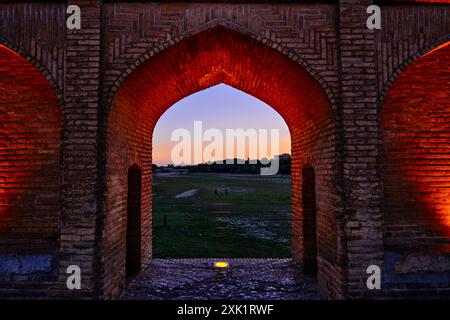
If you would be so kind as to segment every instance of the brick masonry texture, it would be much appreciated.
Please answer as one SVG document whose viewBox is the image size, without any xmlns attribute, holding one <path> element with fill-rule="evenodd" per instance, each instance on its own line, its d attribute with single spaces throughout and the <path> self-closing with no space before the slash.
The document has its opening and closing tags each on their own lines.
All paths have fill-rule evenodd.
<svg viewBox="0 0 450 320">
<path fill-rule="evenodd" d="M 334 153 L 333 140 L 329 136 L 333 134 L 331 110 L 324 92 L 311 76 L 291 60 L 280 53 L 258 42 L 219 26 L 200 33 L 170 47 L 154 58 L 138 67 L 123 84 L 113 100 L 108 116 L 107 155 L 107 194 L 106 211 L 114 214 L 106 218 L 105 230 L 107 234 L 105 256 L 111 257 L 112 261 L 106 261 L 106 266 L 114 266 L 107 274 L 119 273 L 120 286 L 124 285 L 124 236 L 125 224 L 119 223 L 121 217 L 126 216 L 126 185 L 119 186 L 119 181 L 126 182 L 127 169 L 136 163 L 142 169 L 144 188 L 151 185 L 151 140 L 154 127 L 161 114 L 177 101 L 184 97 L 215 84 L 225 83 L 249 93 L 273 106 L 283 117 L 291 130 L 293 159 L 293 190 L 300 190 L 301 169 L 307 162 L 317 166 L 317 173 L 321 180 L 329 180 L 334 168 Z M 325 195 L 323 205 L 319 207 L 319 213 L 324 215 L 323 222 L 332 217 L 329 213 L 331 206 L 325 198 L 334 193 L 332 185 L 325 185 L 318 192 Z M 293 230 L 301 230 L 301 198 L 294 196 L 292 200 L 293 206 Z M 142 241 L 144 263 L 148 261 L 151 255 L 151 234 L 144 233 Z M 142 202 L 142 212 L 146 213 L 151 212 L 151 199 L 145 196 Z M 151 230 L 151 217 L 144 213 L 142 224 L 147 226 L 143 230 Z M 301 250 L 301 235 L 293 235 L 299 243 L 294 244 L 294 251 Z M 299 82 L 309 95 L 301 95 L 295 87 Z M 269 72 L 259 61 L 266 61 L 271 67 Z M 297 123 L 304 123 L 308 130 L 300 130 Z M 313 110 L 306 108 L 313 103 L 317 106 Z M 323 241 L 322 244 L 333 245 L 334 242 Z M 328 230 L 319 229 L 321 234 L 327 234 Z M 295 255 L 301 260 L 301 252 Z M 330 275 L 322 276 L 332 279 Z M 334 225 L 332 220 L 328 225 Z M 144 193 L 150 195 L 150 191 Z"/>
<path fill-rule="evenodd" d="M 340 32 L 341 74 L 342 130 L 344 143 L 343 148 L 343 194 L 345 198 L 344 211 L 344 233 L 347 237 L 346 252 L 347 273 L 345 283 L 349 292 L 356 297 L 360 297 L 369 292 L 361 282 L 364 277 L 366 267 L 373 264 L 383 267 L 382 248 L 381 188 L 380 177 L 377 166 L 378 150 L 374 145 L 378 140 L 377 105 L 376 74 L 376 67 L 374 51 L 374 31 L 365 28 L 366 10 L 371 1 L 361 1 L 357 4 L 353 1 L 341 1 L 340 12 Z"/>
<path fill-rule="evenodd" d="M 0 263 L 4 271 L 0 275 L 0 288 L 7 287 L 4 293 L 8 295 L 34 295 L 34 291 L 45 292 L 46 281 L 57 278 L 51 267 L 53 257 L 57 251 L 59 239 L 61 174 L 60 161 L 61 120 L 58 99 L 48 80 L 27 60 L 4 46 L 0 46 L 0 91 L 2 102 L 0 106 L 0 183 L 1 187 L 0 198 Z M 42 269 L 34 258 L 50 252 L 49 268 Z M 29 256 L 27 260 L 13 256 L 18 252 Z M 27 261 L 31 263 L 31 268 L 24 267 Z"/>
<path fill-rule="evenodd" d="M 2 138 L 1 151 L 2 162 L 0 171 L 2 189 L 0 206 L 1 218 L 0 235 L 4 244 L 10 242 L 11 246 L 2 246 L 3 253 L 13 253 L 16 247 L 35 246 L 40 247 L 44 251 L 47 246 L 55 251 L 59 235 L 59 212 L 60 172 L 59 168 L 60 160 L 60 125 L 61 121 L 57 97 L 52 87 L 35 66 L 22 57 L 5 47 L 0 47 L 0 59 L 9 63 L 0 65 L 2 75 L 0 85 L 2 100 L 0 116 L 1 123 L 0 132 Z"/>
<path fill-rule="evenodd" d="M 450 72 L 442 70 L 442 62 L 447 60 L 450 53 L 450 46 L 447 45 L 420 58 L 407 67 L 403 73 L 395 79 L 384 102 L 381 125 L 383 136 L 384 233 L 384 242 L 386 249 L 392 254 L 408 251 L 426 253 L 428 254 L 417 259 L 424 268 L 415 270 L 416 276 L 423 276 L 430 264 L 449 246 L 450 222 L 449 216 L 450 200 L 450 176 L 447 168 L 450 161 L 449 143 L 450 139 L 450 116 L 449 112 L 450 84 Z M 386 285 L 393 286 L 400 281 L 404 287 L 410 286 L 413 281 L 405 279 L 404 275 L 395 277 Z M 445 284 L 428 285 L 421 287 L 422 292 L 435 290 L 440 287 L 446 288 Z M 395 274 L 402 266 L 398 263 L 396 269 L 388 271 Z"/>
<path fill-rule="evenodd" d="M 222 81 L 263 100 L 280 112 L 291 130 L 293 163 L 292 169 L 293 258 L 302 265 L 305 245 L 303 237 L 302 169 L 313 166 L 315 172 L 317 211 L 318 283 L 320 295 L 326 298 L 346 298 L 448 295 L 450 284 L 444 280 L 450 271 L 439 257 L 448 256 L 449 232 L 448 173 L 449 51 L 447 46 L 425 54 L 450 40 L 450 6 L 445 4 L 422 4 L 382 5 L 382 30 L 367 30 L 366 25 L 368 0 L 344 0 L 334 3 L 174 3 L 104 2 L 97 0 L 70 0 L 82 8 L 82 30 L 65 29 L 65 3 L 0 3 L 0 111 L 0 200 L 0 261 L 35 265 L 35 271 L 25 277 L 14 267 L 0 275 L 0 296 L 90 298 L 118 298 L 125 285 L 126 228 L 128 171 L 134 165 L 142 170 L 141 219 L 141 267 L 145 267 L 151 260 L 151 146 L 153 129 L 160 115 L 179 99 Z M 375 292 L 365 289 L 366 267 L 375 263 L 384 269 L 382 289 Z M 82 291 L 66 290 L 66 269 L 69 264 L 79 264 L 83 269 Z M 427 270 L 427 286 L 413 282 Z"/>
</svg>

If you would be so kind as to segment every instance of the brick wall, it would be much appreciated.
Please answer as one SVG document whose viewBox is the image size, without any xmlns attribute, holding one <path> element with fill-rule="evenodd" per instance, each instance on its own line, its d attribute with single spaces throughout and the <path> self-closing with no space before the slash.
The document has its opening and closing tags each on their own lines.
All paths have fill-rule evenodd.
<svg viewBox="0 0 450 320">
<path fill-rule="evenodd" d="M 97 184 L 98 158 L 97 139 L 100 86 L 100 29 L 101 1 L 93 0 L 80 0 L 78 1 L 69 1 L 69 5 L 73 3 L 79 5 L 83 13 L 81 30 L 66 30 L 65 39 L 66 50 L 65 67 L 63 122 L 63 142 L 62 159 L 63 163 L 62 210 L 60 253 L 60 286 L 52 293 L 60 297 L 68 296 L 72 297 L 91 296 L 95 294 L 95 274 L 97 246 L 96 233 L 98 205 Z M 82 290 L 67 290 L 66 283 L 67 276 L 66 269 L 71 264 L 80 266 L 82 273 Z"/>
<path fill-rule="evenodd" d="M 41 71 L 51 75 L 54 87 L 58 89 L 58 94 L 63 85 L 64 69 L 64 40 L 65 36 L 63 28 L 65 25 L 65 7 L 64 3 L 14 3 L 11 0 L 10 3 L 0 3 L 0 39 L 10 47 L 32 60 L 37 62 Z"/>
<path fill-rule="evenodd" d="M 439 292 L 438 288 L 449 288 L 449 283 L 444 274 L 450 272 L 450 263 L 436 263 L 440 258 L 443 262 L 449 256 L 450 234 L 450 152 L 449 148 L 450 138 L 450 108 L 449 104 L 450 92 L 450 67 L 448 63 L 450 56 L 450 46 L 448 42 L 445 47 L 438 48 L 415 61 L 394 81 L 383 104 L 381 125 L 383 134 L 384 226 L 384 240 L 387 262 L 392 266 L 387 271 L 390 277 L 387 282 L 388 288 L 411 289 L 405 294 L 419 296 L 430 290 L 442 294 L 449 294 L 445 291 Z M 436 278 L 427 285 L 422 285 L 420 289 L 411 290 L 418 278 L 427 279 L 427 272 L 436 272 Z M 416 265 L 412 267 L 408 262 L 408 256 L 417 259 Z"/>
<path fill-rule="evenodd" d="M 379 140 L 377 110 L 377 87 L 374 30 L 369 30 L 366 26 L 367 15 L 365 10 L 373 1 L 340 0 L 339 44 L 341 64 L 341 111 L 343 134 L 343 167 L 345 212 L 344 229 L 346 240 L 346 294 L 351 297 L 360 297 L 375 294 L 367 289 L 365 281 L 367 277 L 366 268 L 370 265 L 377 265 L 383 269 L 383 251 L 381 201 L 382 193 L 378 161 L 379 157 Z"/>
<path fill-rule="evenodd" d="M 48 247 L 55 250 L 58 238 L 59 188 L 60 184 L 60 111 L 55 91 L 44 77 L 33 64 L 9 49 L 0 45 L 1 74 L 0 85 L 2 100 L 0 116 L 2 143 L 1 153 L 3 161 L 1 166 L 2 200 L 0 204 L 1 217 L 0 230 L 3 241 L 8 241 L 8 245 L 1 246 L 2 253 L 10 250 L 14 253 L 15 245 L 22 247 L 26 245 Z"/>
<path fill-rule="evenodd" d="M 386 96 L 388 88 L 391 86 L 392 82 L 403 70 L 408 65 L 413 61 L 440 43 L 445 39 L 450 40 L 450 5 L 442 4 L 417 4 L 413 6 L 397 5 L 381 5 L 382 14 L 381 19 L 382 29 L 375 32 L 376 40 L 376 54 L 378 73 L 378 88 L 383 99 Z"/>
<path fill-rule="evenodd" d="M 151 256 L 151 178 L 151 152 L 152 133 L 156 120 L 148 115 L 148 103 L 142 94 L 147 80 L 143 77 L 123 88 L 116 97 L 109 113 L 108 119 L 106 184 L 107 190 L 105 208 L 104 236 L 103 251 L 104 274 L 103 289 L 105 297 L 117 297 L 121 292 L 125 283 L 126 244 L 128 177 L 128 170 L 134 166 L 138 166 L 141 170 L 142 175 L 141 214 L 141 266 L 147 265 Z"/>
<path fill-rule="evenodd" d="M 297 129 L 298 136 L 291 135 L 292 147 L 292 202 L 292 224 L 293 242 L 292 240 L 294 258 L 302 264 L 305 248 L 303 232 L 303 204 L 302 193 L 303 181 L 302 172 L 304 167 L 313 167 L 315 172 L 316 213 L 317 247 L 318 272 L 317 277 L 321 291 L 321 295 L 325 298 L 338 298 L 343 295 L 341 279 L 339 272 L 339 233 L 336 212 L 340 211 L 342 205 L 336 184 L 338 158 L 336 142 L 337 133 L 335 124 L 330 117 L 323 116 L 320 120 Z"/>
<path fill-rule="evenodd" d="M 39 279 L 50 280 L 56 276 L 54 274 L 59 237 L 60 189 L 61 184 L 60 173 L 60 138 L 61 132 L 59 103 L 54 89 L 43 75 L 32 63 L 4 46 L 0 45 L 0 94 L 2 101 L 0 105 L 0 179 L 0 296 L 7 296 L 27 287 L 28 282 Z M 25 258 L 16 257 L 15 254 L 29 255 Z M 37 294 L 31 290 L 27 294 L 32 295 Z M 10 282 L 15 282 L 15 286 L 10 286 Z"/>
<path fill-rule="evenodd" d="M 180 40 L 217 25 L 222 25 L 247 35 L 281 51 L 296 61 L 312 74 L 325 90 L 334 108 L 334 97 L 338 92 L 337 59 L 336 50 L 336 7 L 332 5 L 318 4 L 268 4 L 190 3 L 105 3 L 104 10 L 105 36 L 104 40 L 105 56 L 105 75 L 104 80 L 106 101 L 110 100 L 120 84 L 129 73 L 129 68 L 134 68 L 139 64 L 148 59 L 148 51 L 159 52 Z"/>
<path fill-rule="evenodd" d="M 305 246 L 304 239 L 302 186 L 303 182 L 302 169 L 310 165 L 315 170 L 316 186 L 316 199 L 321 199 L 316 202 L 317 228 L 318 279 L 323 297 L 338 297 L 343 293 L 340 289 L 340 279 L 337 269 L 338 254 L 337 249 L 338 240 L 337 236 L 336 211 L 340 206 L 339 195 L 335 183 L 335 179 L 337 171 L 336 136 L 335 124 L 330 115 L 325 112 L 313 121 L 296 120 L 289 126 L 291 134 L 292 172 L 292 192 L 291 197 L 292 213 L 292 238 L 293 256 L 302 266 L 304 262 Z M 306 109 L 317 105 L 317 101 L 313 98 L 303 105 Z M 296 94 L 301 95 L 305 92 L 301 89 Z M 299 127 L 297 123 L 304 123 Z"/>
</svg>

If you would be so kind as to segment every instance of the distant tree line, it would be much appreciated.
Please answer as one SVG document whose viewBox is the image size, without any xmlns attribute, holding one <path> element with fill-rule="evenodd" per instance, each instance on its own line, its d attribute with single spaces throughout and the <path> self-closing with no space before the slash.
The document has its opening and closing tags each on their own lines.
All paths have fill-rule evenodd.
<svg viewBox="0 0 450 320">
<path fill-rule="evenodd" d="M 166 167 L 158 167 L 154 164 L 153 169 L 155 171 L 164 171 L 164 168 L 183 169 L 188 170 L 188 172 L 215 173 L 236 173 L 259 174 L 262 167 L 269 167 L 271 163 L 267 164 L 263 164 L 260 160 L 256 160 L 250 161 L 250 159 L 245 160 L 241 159 L 233 159 L 227 162 L 233 162 L 228 164 L 224 159 L 221 164 L 216 162 L 210 163 L 204 163 L 195 165 L 177 166 L 169 165 Z M 287 154 L 283 154 L 278 156 L 279 166 L 278 174 L 291 174 L 291 156 Z M 267 159 L 263 159 L 263 163 L 267 163 Z"/>
</svg>

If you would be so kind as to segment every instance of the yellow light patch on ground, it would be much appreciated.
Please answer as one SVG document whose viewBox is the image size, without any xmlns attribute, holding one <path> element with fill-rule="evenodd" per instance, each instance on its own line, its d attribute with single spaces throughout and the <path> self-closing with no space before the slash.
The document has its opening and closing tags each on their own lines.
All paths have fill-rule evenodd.
<svg viewBox="0 0 450 320">
<path fill-rule="evenodd" d="M 218 261 L 214 263 L 214 266 L 217 268 L 225 268 L 229 267 L 229 263 L 225 261 Z"/>
</svg>

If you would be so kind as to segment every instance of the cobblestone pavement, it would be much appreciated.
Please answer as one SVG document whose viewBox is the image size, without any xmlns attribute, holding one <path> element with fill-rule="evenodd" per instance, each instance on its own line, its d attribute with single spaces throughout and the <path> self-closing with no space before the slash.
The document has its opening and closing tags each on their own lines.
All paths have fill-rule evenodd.
<svg viewBox="0 0 450 320">
<path fill-rule="evenodd" d="M 254 300 L 258 299 L 265 300 L 311 300 L 318 299 L 316 283 L 313 277 L 301 273 L 298 268 L 291 259 L 155 259 L 148 268 L 134 279 L 129 281 L 122 299 L 157 300 L 183 300 L 231 299 Z M 224 269 L 214 268 L 214 261 L 229 261 L 229 267 Z"/>
</svg>

